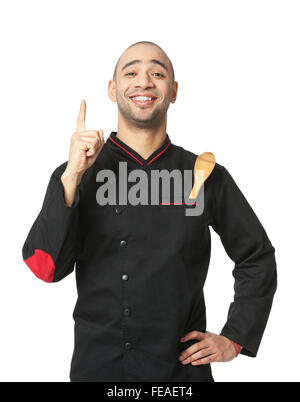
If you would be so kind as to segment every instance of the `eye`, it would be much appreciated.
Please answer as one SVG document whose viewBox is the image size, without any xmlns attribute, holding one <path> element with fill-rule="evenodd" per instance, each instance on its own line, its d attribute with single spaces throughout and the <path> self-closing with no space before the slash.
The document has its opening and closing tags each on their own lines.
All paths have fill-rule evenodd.
<svg viewBox="0 0 300 402">
<path fill-rule="evenodd" d="M 125 76 L 129 76 L 131 74 L 136 74 L 133 72 L 129 72 L 125 74 Z M 153 73 L 155 74 L 159 74 L 160 77 L 164 78 L 165 76 L 161 73 Z"/>
</svg>

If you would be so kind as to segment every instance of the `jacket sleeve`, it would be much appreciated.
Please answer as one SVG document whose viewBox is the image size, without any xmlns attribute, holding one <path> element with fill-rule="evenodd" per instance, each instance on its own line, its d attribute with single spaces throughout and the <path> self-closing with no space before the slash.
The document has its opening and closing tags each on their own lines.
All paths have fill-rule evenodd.
<svg viewBox="0 0 300 402">
<path fill-rule="evenodd" d="M 67 161 L 54 170 L 52 174 L 47 188 L 42 207 L 28 234 L 22 249 L 22 256 L 25 263 L 38 278 L 48 283 L 60 281 L 74 270 L 74 265 L 78 251 L 79 243 L 79 185 L 77 188 L 74 201 L 70 207 L 65 203 L 63 187 L 61 180 L 61 176 L 66 167 Z"/>
<path fill-rule="evenodd" d="M 234 300 L 230 305 L 227 320 L 220 334 L 242 346 L 241 354 L 252 357 L 256 356 L 269 316 L 274 296 L 277 286 L 277 272 L 275 256 L 275 250 L 258 218 L 226 168 L 219 164 L 215 168 L 218 173 L 213 187 L 212 220 L 211 225 L 216 233 L 218 233 L 227 254 L 235 264 L 232 272 L 235 280 L 234 285 Z"/>
</svg>

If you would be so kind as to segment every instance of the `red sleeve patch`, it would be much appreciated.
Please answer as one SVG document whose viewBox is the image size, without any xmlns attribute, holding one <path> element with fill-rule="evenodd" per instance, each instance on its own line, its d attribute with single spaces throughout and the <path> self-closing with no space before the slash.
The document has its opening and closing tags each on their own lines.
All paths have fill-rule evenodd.
<svg viewBox="0 0 300 402">
<path fill-rule="evenodd" d="M 36 248 L 34 254 L 30 257 L 24 260 L 26 264 L 35 275 L 40 279 L 48 283 L 53 282 L 54 273 L 55 269 L 55 266 L 51 256 L 47 253 L 41 250 L 37 249 Z"/>
</svg>

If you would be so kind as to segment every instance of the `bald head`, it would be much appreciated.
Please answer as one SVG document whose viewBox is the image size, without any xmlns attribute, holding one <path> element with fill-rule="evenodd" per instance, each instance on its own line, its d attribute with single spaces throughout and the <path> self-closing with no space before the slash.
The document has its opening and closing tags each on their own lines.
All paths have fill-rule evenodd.
<svg viewBox="0 0 300 402">
<path fill-rule="evenodd" d="M 114 69 L 113 78 L 114 82 L 116 80 L 121 59 L 123 59 L 125 54 L 128 53 L 128 50 L 134 47 L 141 46 L 141 45 L 148 46 L 153 46 L 160 50 L 167 62 L 167 66 L 166 64 L 164 64 L 167 69 L 170 70 L 171 80 L 173 84 L 175 80 L 175 76 L 173 67 L 172 63 L 167 55 L 161 47 L 154 43 L 149 41 L 139 41 L 129 46 L 122 54 L 119 58 Z"/>
</svg>

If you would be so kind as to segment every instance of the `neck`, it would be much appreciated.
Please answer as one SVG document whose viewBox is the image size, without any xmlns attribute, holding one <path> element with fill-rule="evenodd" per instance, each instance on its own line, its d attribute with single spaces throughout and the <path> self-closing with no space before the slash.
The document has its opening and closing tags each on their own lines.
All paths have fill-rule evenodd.
<svg viewBox="0 0 300 402">
<path fill-rule="evenodd" d="M 134 150 L 145 159 L 146 159 L 157 149 L 162 145 L 166 138 L 166 120 L 158 127 L 148 127 L 146 128 L 129 126 L 122 118 L 118 118 L 118 122 L 117 137 L 123 142 Z"/>
</svg>

